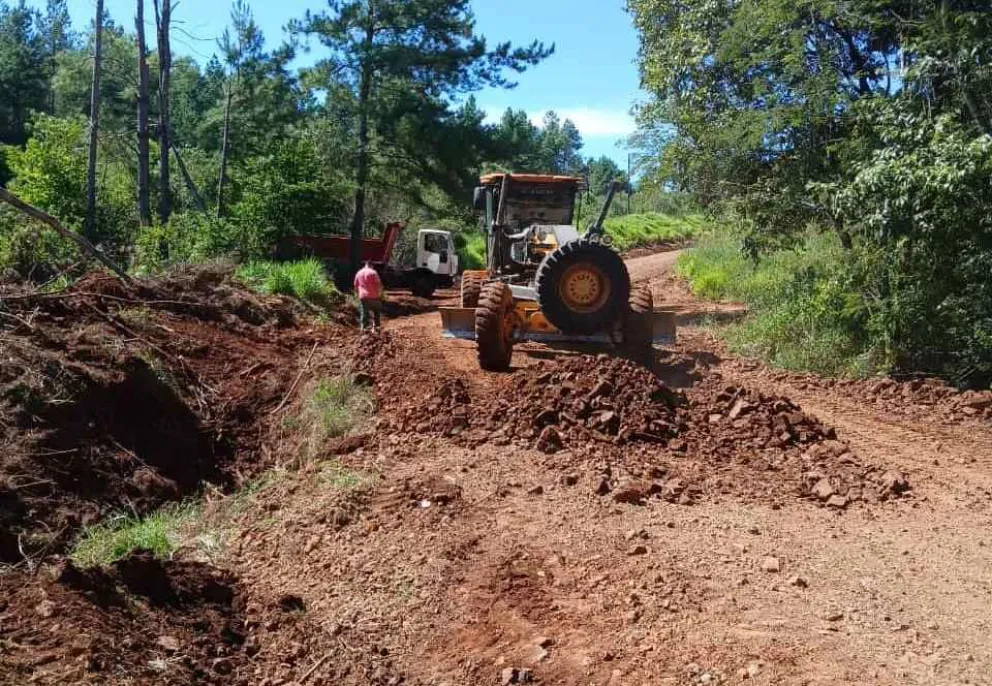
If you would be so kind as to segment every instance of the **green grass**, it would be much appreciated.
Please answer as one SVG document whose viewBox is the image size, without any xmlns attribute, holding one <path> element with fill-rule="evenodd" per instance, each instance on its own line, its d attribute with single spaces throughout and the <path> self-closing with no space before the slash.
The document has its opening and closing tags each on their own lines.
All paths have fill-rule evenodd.
<svg viewBox="0 0 992 686">
<path fill-rule="evenodd" d="M 699 215 L 674 216 L 655 213 L 647 213 L 607 218 L 605 225 L 607 232 L 614 240 L 614 244 L 618 250 L 623 251 L 667 241 L 688 240 L 698 234 L 704 227 L 704 218 Z"/>
<path fill-rule="evenodd" d="M 689 282 L 695 294 L 710 300 L 732 300 L 747 303 L 750 314 L 742 321 L 720 329 L 733 352 L 762 359 L 778 368 L 837 376 L 865 376 L 885 367 L 884 362 L 870 344 L 866 329 L 867 313 L 863 300 L 854 284 L 848 257 L 835 237 L 811 232 L 795 249 L 781 250 L 764 257 L 756 264 L 744 258 L 739 239 L 728 233 L 712 233 L 704 236 L 679 261 L 678 270 Z"/>
<path fill-rule="evenodd" d="M 251 289 L 268 294 L 288 295 L 312 304 L 326 306 L 335 300 L 339 293 L 327 274 L 322 263 L 314 258 L 292 262 L 253 261 L 239 267 L 235 277 Z"/>
<path fill-rule="evenodd" d="M 136 549 L 147 549 L 160 559 L 168 559 L 178 548 L 182 539 L 183 531 L 197 518 L 198 508 L 192 504 L 170 505 L 144 517 L 119 515 L 94 526 L 86 528 L 73 547 L 69 557 L 80 567 L 107 565 L 123 558 Z"/>
<path fill-rule="evenodd" d="M 337 490 L 352 490 L 374 481 L 375 477 L 369 474 L 355 471 L 348 468 L 336 461 L 331 461 L 323 464 L 319 472 L 321 480 Z"/>
</svg>

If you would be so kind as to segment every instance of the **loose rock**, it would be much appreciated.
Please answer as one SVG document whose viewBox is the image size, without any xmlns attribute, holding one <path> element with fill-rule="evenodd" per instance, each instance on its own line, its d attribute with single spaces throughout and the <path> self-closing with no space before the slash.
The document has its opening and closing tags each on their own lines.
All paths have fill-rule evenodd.
<svg viewBox="0 0 992 686">
<path fill-rule="evenodd" d="M 777 573 L 781 571 L 782 567 L 779 557 L 769 556 L 762 559 L 761 568 L 764 572 L 771 573 Z"/>
</svg>

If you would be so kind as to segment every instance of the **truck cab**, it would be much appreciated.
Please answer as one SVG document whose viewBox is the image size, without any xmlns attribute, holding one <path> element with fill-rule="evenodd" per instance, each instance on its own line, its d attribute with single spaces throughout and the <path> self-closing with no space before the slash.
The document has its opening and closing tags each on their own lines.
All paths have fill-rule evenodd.
<svg viewBox="0 0 992 686">
<path fill-rule="evenodd" d="M 447 231 L 428 229 L 423 229 L 418 232 L 416 263 L 417 269 L 426 269 L 436 276 L 445 277 L 454 277 L 458 272 L 459 261 L 451 234 Z"/>
<path fill-rule="evenodd" d="M 419 230 L 417 237 L 415 263 L 411 266 L 390 264 L 399 235 L 405 228 L 402 223 L 394 222 L 386 225 L 381 237 L 362 238 L 360 249 L 361 261 L 371 263 L 379 273 L 386 287 L 408 289 L 419 297 L 430 297 L 437 288 L 451 287 L 458 272 L 459 261 L 451 234 L 446 231 L 431 229 Z M 350 262 L 351 240 L 348 235 L 287 236 L 278 247 L 278 254 L 286 260 L 308 255 L 315 256 L 325 261 L 335 274 L 337 285 L 343 290 L 350 288 Z"/>
</svg>

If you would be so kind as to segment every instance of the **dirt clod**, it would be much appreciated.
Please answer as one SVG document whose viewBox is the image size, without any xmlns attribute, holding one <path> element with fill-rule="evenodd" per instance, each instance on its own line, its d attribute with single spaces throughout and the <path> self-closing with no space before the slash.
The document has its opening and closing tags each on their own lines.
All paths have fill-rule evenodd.
<svg viewBox="0 0 992 686">
<path fill-rule="evenodd" d="M 762 559 L 761 566 L 762 571 L 769 573 L 779 573 L 782 569 L 782 565 L 781 560 L 777 557 L 769 556 Z"/>
</svg>

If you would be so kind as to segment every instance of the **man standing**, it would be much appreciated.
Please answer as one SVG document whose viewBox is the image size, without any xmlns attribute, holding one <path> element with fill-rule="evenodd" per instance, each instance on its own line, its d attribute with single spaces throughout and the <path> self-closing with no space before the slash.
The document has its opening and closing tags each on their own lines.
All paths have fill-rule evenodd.
<svg viewBox="0 0 992 686">
<path fill-rule="evenodd" d="M 360 326 L 363 332 L 370 324 L 373 333 L 380 329 L 382 304 L 382 283 L 378 274 L 367 261 L 363 268 L 356 273 L 354 281 L 354 287 L 360 300 Z"/>
</svg>

